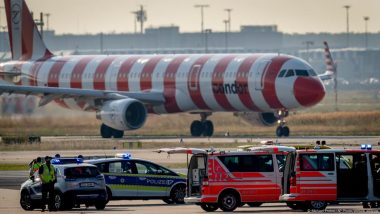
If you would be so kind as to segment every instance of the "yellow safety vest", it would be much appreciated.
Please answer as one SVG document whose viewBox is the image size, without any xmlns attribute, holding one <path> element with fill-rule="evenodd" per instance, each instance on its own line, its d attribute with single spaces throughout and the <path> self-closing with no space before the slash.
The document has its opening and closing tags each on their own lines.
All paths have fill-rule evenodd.
<svg viewBox="0 0 380 214">
<path fill-rule="evenodd" d="M 38 171 L 41 165 L 40 163 L 37 163 L 33 164 L 32 168 L 33 172 L 34 172 Z"/>
<path fill-rule="evenodd" d="M 43 172 L 40 176 L 42 183 L 46 183 L 53 182 L 55 179 L 55 173 L 54 168 L 51 164 L 50 167 L 50 171 L 47 165 L 45 164 L 42 165 L 43 168 Z"/>
</svg>

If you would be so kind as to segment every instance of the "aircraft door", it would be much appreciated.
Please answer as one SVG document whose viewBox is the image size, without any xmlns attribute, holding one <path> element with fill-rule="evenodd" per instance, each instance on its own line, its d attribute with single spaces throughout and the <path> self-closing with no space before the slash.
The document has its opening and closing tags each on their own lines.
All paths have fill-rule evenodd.
<svg viewBox="0 0 380 214">
<path fill-rule="evenodd" d="M 191 69 L 189 74 L 188 81 L 188 86 L 191 91 L 197 91 L 199 87 L 199 74 L 201 69 L 201 65 L 193 65 Z"/>
<path fill-rule="evenodd" d="M 262 60 L 261 62 L 260 60 L 257 68 L 254 73 L 255 90 L 262 90 L 264 87 L 264 78 L 266 73 L 268 69 L 270 64 L 271 64 L 271 60 Z"/>
</svg>

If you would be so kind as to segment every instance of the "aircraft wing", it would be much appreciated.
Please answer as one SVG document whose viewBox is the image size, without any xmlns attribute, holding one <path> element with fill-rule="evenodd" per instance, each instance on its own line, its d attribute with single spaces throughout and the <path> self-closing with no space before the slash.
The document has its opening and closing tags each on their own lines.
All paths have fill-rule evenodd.
<svg viewBox="0 0 380 214">
<path fill-rule="evenodd" d="M 164 103 L 165 99 L 162 91 L 129 92 L 105 90 L 82 89 L 68 88 L 49 87 L 37 86 L 26 86 L 12 85 L 0 84 L 0 94 L 4 93 L 15 94 L 36 95 L 42 97 L 38 106 L 42 106 L 56 99 L 65 98 L 72 98 L 100 100 L 113 100 L 129 98 L 135 99 L 147 104 L 160 104 Z"/>
</svg>

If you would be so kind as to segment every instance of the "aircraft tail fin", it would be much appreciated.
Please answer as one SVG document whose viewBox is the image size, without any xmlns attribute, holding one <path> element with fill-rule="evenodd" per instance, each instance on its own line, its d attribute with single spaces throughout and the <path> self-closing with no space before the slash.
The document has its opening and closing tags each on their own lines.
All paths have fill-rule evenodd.
<svg viewBox="0 0 380 214">
<path fill-rule="evenodd" d="M 53 55 L 46 47 L 43 41 L 40 33 L 24 0 L 4 0 L 5 6 L 10 44 L 12 55 L 12 60 L 34 60 L 42 58 L 49 57 Z"/>
<path fill-rule="evenodd" d="M 333 60 L 329 47 L 328 43 L 325 40 L 324 43 L 324 47 L 325 45 L 324 52 L 325 58 L 326 70 L 331 72 L 336 73 L 336 65 Z"/>
</svg>

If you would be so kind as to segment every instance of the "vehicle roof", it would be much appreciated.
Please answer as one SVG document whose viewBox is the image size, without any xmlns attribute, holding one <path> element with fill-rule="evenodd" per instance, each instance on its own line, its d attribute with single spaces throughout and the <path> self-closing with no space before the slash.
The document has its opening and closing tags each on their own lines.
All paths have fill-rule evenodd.
<svg viewBox="0 0 380 214">
<path fill-rule="evenodd" d="M 72 163 L 68 164 L 57 164 L 53 165 L 54 167 L 59 168 L 63 168 L 78 167 L 96 167 L 95 165 L 88 163 Z"/>
<path fill-rule="evenodd" d="M 92 159 L 86 160 L 83 162 L 88 163 L 94 164 L 102 162 L 108 162 L 120 160 L 137 160 L 149 162 L 153 163 L 152 161 L 136 158 L 122 159 L 124 158 L 111 157 L 113 158 L 106 158 Z"/>
<path fill-rule="evenodd" d="M 307 149 L 305 150 L 297 150 L 298 153 L 334 153 L 338 152 L 341 153 L 380 153 L 380 150 L 370 150 L 352 149 L 325 149 L 321 150 L 315 149 Z"/>
</svg>

